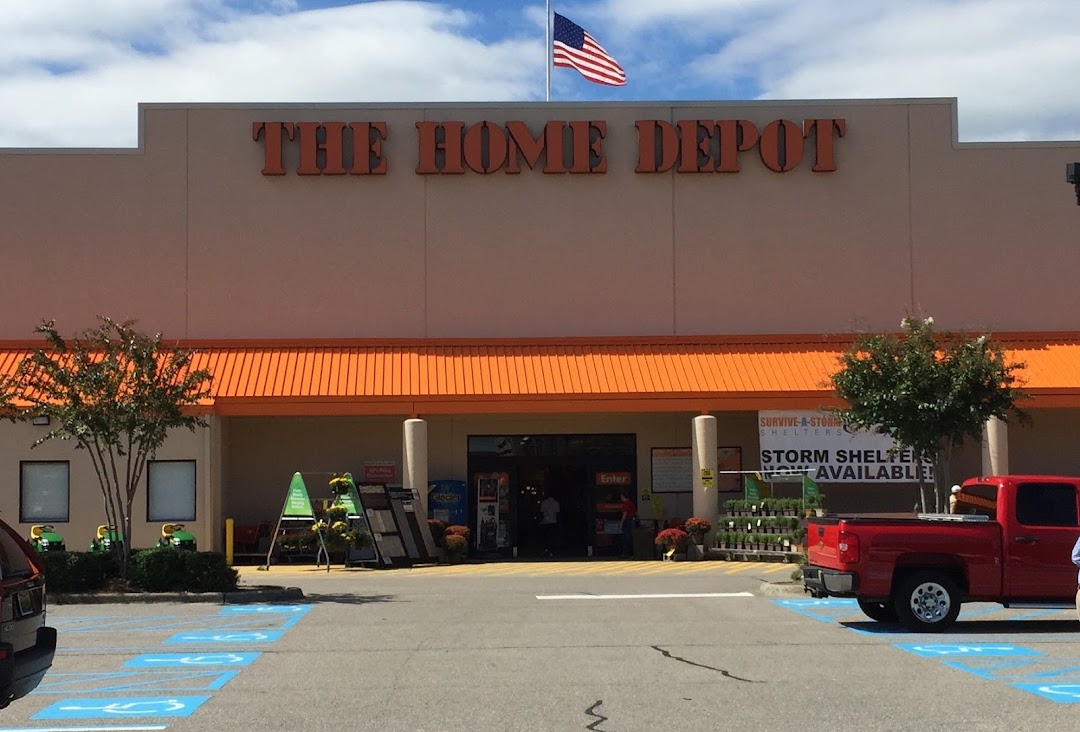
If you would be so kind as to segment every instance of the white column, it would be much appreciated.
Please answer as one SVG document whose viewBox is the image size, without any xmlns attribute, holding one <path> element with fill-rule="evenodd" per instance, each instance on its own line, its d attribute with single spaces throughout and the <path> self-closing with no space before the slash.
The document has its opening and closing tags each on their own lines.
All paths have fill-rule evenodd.
<svg viewBox="0 0 1080 732">
<path fill-rule="evenodd" d="M 403 431 L 403 489 L 416 491 L 420 497 L 421 510 L 418 514 L 425 520 L 427 516 L 428 468 L 428 453 L 427 422 L 422 419 L 413 418 L 405 420 Z"/>
<path fill-rule="evenodd" d="M 1007 423 L 993 416 L 985 424 L 983 429 L 982 450 L 982 475 L 1007 475 L 1009 471 L 1008 450 L 1008 436 Z"/>
<path fill-rule="evenodd" d="M 718 519 L 719 504 L 717 490 L 717 422 L 715 416 L 703 415 L 693 418 L 692 458 L 693 470 L 692 482 L 693 488 L 693 515 L 707 520 L 715 526 Z M 702 483 L 702 470 L 708 470 L 712 476 L 712 485 L 707 487 Z"/>
</svg>

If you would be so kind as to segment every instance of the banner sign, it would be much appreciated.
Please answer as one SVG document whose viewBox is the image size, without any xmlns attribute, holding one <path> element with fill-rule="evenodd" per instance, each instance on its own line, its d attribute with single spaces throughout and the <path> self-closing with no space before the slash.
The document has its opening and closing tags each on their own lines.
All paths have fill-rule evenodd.
<svg viewBox="0 0 1080 732">
<path fill-rule="evenodd" d="M 795 410 L 770 410 L 759 412 L 759 432 L 761 469 L 767 481 L 771 474 L 805 473 L 818 483 L 913 483 L 918 481 L 920 468 L 924 481 L 933 481 L 932 465 L 920 465 L 910 450 L 894 451 L 895 443 L 887 436 L 867 431 L 852 433 L 845 430 L 837 416 L 823 412 Z"/>
<path fill-rule="evenodd" d="M 467 509 L 467 486 L 465 481 L 451 480 L 436 480 L 429 484 L 427 501 L 429 518 L 443 521 L 450 525 L 466 525 L 468 520 Z"/>
<path fill-rule="evenodd" d="M 744 475 L 744 484 L 745 500 L 755 503 L 759 503 L 764 495 L 768 493 L 760 480 L 755 475 Z"/>
<path fill-rule="evenodd" d="M 296 472 L 293 476 L 290 484 L 282 515 L 285 518 L 309 518 L 314 519 L 314 513 L 305 483 L 300 473 Z"/>
</svg>

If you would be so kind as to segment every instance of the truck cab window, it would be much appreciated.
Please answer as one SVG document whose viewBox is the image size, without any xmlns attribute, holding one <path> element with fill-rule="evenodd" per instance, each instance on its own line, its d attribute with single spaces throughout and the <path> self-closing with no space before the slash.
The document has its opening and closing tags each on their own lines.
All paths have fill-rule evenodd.
<svg viewBox="0 0 1080 732">
<path fill-rule="evenodd" d="M 1016 515 L 1019 523 L 1030 526 L 1078 527 L 1077 492 L 1073 485 L 1046 483 L 1025 483 L 1018 486 Z"/>
</svg>

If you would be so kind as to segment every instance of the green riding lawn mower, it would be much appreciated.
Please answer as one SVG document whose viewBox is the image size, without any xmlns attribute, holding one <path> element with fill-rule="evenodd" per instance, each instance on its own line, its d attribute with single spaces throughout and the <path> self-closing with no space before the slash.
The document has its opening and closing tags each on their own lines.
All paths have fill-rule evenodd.
<svg viewBox="0 0 1080 732">
<path fill-rule="evenodd" d="M 193 534 L 185 530 L 185 525 L 181 523 L 167 523 L 162 525 L 161 530 L 161 537 L 157 543 L 157 547 L 162 548 L 173 548 L 183 550 L 196 551 L 196 540 Z"/>
<path fill-rule="evenodd" d="M 30 530 L 29 544 L 39 553 L 54 552 L 62 552 L 66 551 L 65 543 L 63 537 L 57 533 L 52 525 L 33 525 Z"/>
<path fill-rule="evenodd" d="M 104 554 L 109 553 L 115 544 L 118 550 L 122 548 L 124 541 L 123 534 L 114 527 L 107 525 L 99 525 L 97 529 L 96 536 L 91 542 L 89 549 L 91 553 Z"/>
</svg>

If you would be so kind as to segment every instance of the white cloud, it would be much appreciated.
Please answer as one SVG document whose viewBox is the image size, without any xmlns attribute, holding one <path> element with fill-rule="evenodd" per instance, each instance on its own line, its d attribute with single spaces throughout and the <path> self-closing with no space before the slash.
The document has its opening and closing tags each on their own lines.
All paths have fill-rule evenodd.
<svg viewBox="0 0 1080 732">
<path fill-rule="evenodd" d="M 469 37 L 472 19 L 465 12 L 427 3 L 383 2 L 284 14 L 240 14 L 210 0 L 108 0 L 100 17 L 92 19 L 98 4 L 71 0 L 49 0 L 55 11 L 71 15 L 60 25 L 48 24 L 44 11 L 8 18 L 0 28 L 0 38 L 21 38 L 19 47 L 0 52 L 0 100 L 9 100 L 0 119 L 0 146 L 132 146 L 136 143 L 137 102 L 428 101 L 519 99 L 542 78 L 540 39 L 482 42 Z M 129 16 L 118 6 L 139 7 L 153 3 L 157 9 Z M 58 74 L 46 64 L 73 67 L 74 71 Z"/>
<path fill-rule="evenodd" d="M 297 0 L 250 2 L 261 11 L 243 11 L 227 0 L 10 0 L 0 18 L 0 146 L 134 146 L 139 102 L 513 101 L 543 98 L 542 0 L 528 0 L 498 8 L 499 19 L 467 12 L 472 0 L 421 2 L 381 0 L 321 10 L 297 11 Z M 1080 106 L 1074 80 L 1080 77 L 1080 4 L 1075 0 L 818 0 L 796 3 L 785 0 L 568 0 L 560 9 L 590 28 L 627 68 L 632 83 L 622 90 L 586 88 L 568 70 L 555 71 L 559 98 L 652 99 L 733 97 L 749 90 L 763 98 L 958 97 L 961 139 L 1080 139 Z"/>
<path fill-rule="evenodd" d="M 723 48 L 701 55 L 690 64 L 690 71 L 723 86 L 732 78 L 751 79 L 762 92 L 760 98 L 811 98 L 958 97 L 961 139 L 1080 139 L 1080 98 L 1075 91 L 1080 72 L 1080 5 L 1074 0 L 905 0 L 822 1 L 794 3 L 771 0 L 669 0 L 663 3 L 643 3 L 636 0 L 608 0 L 603 7 L 611 21 L 638 33 L 655 24 L 696 38 L 705 30 L 722 36 Z"/>
</svg>

